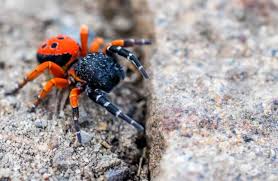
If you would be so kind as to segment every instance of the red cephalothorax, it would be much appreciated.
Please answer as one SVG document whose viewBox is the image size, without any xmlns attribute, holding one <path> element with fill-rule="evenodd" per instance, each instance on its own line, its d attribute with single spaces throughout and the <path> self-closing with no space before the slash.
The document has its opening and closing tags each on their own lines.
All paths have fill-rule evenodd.
<svg viewBox="0 0 278 181">
<path fill-rule="evenodd" d="M 81 49 L 79 45 L 75 40 L 68 36 L 64 35 L 57 35 L 59 36 L 52 37 L 49 39 L 43 42 L 37 51 L 37 58 L 39 63 L 42 63 L 47 61 L 51 61 L 55 63 L 60 66 L 67 66 L 74 62 L 80 54 L 80 49 Z"/>
<path fill-rule="evenodd" d="M 106 109 L 108 111 L 115 116 L 120 118 L 132 125 L 140 131 L 145 130 L 142 126 L 134 120 L 125 114 L 106 98 L 106 92 L 110 92 L 124 77 L 124 73 L 115 56 L 113 55 L 117 54 L 125 58 L 135 65 L 144 78 L 148 78 L 148 76 L 139 60 L 135 54 L 125 48 L 137 45 L 147 45 L 152 43 L 148 40 L 121 39 L 112 41 L 104 46 L 104 47 L 101 53 L 100 50 L 104 43 L 103 38 L 95 38 L 88 48 L 88 26 L 82 25 L 80 31 L 80 37 L 81 43 L 80 45 L 73 39 L 65 35 L 59 35 L 46 40 L 39 48 L 37 52 L 37 57 L 40 64 L 33 70 L 27 74 L 22 82 L 18 84 L 14 90 L 6 93 L 6 95 L 16 94 L 26 83 L 35 79 L 46 70 L 50 71 L 54 78 L 50 79 L 44 86 L 33 105 L 31 110 L 34 111 L 39 104 L 47 95 L 51 91 L 53 87 L 62 88 L 74 87 L 71 91 L 69 98 L 73 113 L 74 128 L 79 142 L 82 142 L 78 120 L 79 115 L 78 106 L 78 97 L 82 92 L 86 91 L 89 98 Z"/>
</svg>

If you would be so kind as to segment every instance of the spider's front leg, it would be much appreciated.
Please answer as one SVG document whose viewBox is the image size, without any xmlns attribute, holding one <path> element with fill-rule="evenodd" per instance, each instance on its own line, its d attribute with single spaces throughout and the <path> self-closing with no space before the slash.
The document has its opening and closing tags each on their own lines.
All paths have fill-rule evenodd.
<svg viewBox="0 0 278 181">
<path fill-rule="evenodd" d="M 65 71 L 58 65 L 50 61 L 48 61 L 39 65 L 33 70 L 25 76 L 25 78 L 21 82 L 17 84 L 16 88 L 9 92 L 6 92 L 5 95 L 11 95 L 15 94 L 22 88 L 30 81 L 34 80 L 36 78 L 46 70 L 48 69 L 54 76 L 55 77 L 64 77 L 65 75 Z"/>
<path fill-rule="evenodd" d="M 83 57 L 87 55 L 88 47 L 88 41 L 89 29 L 87 25 L 82 25 L 80 29 L 80 33 L 81 49 L 81 56 Z"/>
<path fill-rule="evenodd" d="M 140 62 L 137 56 L 135 54 L 130 51 L 120 46 L 110 46 L 108 47 L 107 48 L 107 52 L 111 53 L 115 53 L 121 56 L 126 58 L 127 59 L 136 66 L 136 67 L 140 72 L 142 76 L 146 79 L 150 78 L 149 77 L 143 66 Z"/>
<path fill-rule="evenodd" d="M 143 66 L 141 66 L 139 61 L 137 57 L 132 53 L 125 49 L 121 49 L 119 48 L 115 50 L 113 50 L 113 48 L 114 47 L 110 48 L 111 46 L 123 47 L 129 47 L 146 45 L 150 45 L 152 44 L 151 40 L 145 39 L 116 39 L 118 40 L 114 40 L 107 44 L 106 45 L 103 49 L 103 53 L 107 53 L 108 49 L 112 49 L 111 50 L 110 52 L 116 53 L 126 58 L 132 62 L 140 72 L 143 76 L 144 78 L 148 78 L 148 76 L 143 68 Z M 127 65 L 133 72 L 134 70 L 135 72 L 134 67 L 129 64 Z M 139 76 L 137 73 L 136 79 L 140 77 Z"/>
<path fill-rule="evenodd" d="M 130 124 L 134 127 L 139 131 L 143 132 L 144 131 L 144 127 L 136 121 L 134 120 L 124 113 L 119 109 L 112 103 L 107 99 L 106 95 L 103 91 L 96 89 L 97 90 L 92 90 L 89 88 L 87 88 L 87 94 L 91 100 L 92 99 L 95 102 L 103 107 L 109 112 L 113 115 L 120 118 Z"/>
<path fill-rule="evenodd" d="M 118 40 L 114 40 L 109 43 L 104 47 L 103 52 L 104 53 L 106 53 L 108 47 L 111 46 L 115 46 L 128 47 L 132 47 L 138 45 L 140 46 L 145 45 L 150 45 L 152 44 L 151 40 L 145 39 L 116 39 Z"/>
<path fill-rule="evenodd" d="M 47 95 L 52 89 L 54 86 L 58 88 L 64 88 L 68 87 L 70 83 L 69 82 L 67 79 L 61 78 L 54 78 L 50 80 L 49 80 L 45 86 L 43 88 L 39 94 L 37 99 L 34 103 L 30 110 L 30 112 L 36 111 L 35 110 L 35 109 Z"/>
<path fill-rule="evenodd" d="M 91 45 L 90 43 L 90 48 L 89 49 L 91 53 L 97 53 L 102 45 L 104 44 L 104 42 L 103 38 L 97 37 L 92 41 Z"/>
</svg>

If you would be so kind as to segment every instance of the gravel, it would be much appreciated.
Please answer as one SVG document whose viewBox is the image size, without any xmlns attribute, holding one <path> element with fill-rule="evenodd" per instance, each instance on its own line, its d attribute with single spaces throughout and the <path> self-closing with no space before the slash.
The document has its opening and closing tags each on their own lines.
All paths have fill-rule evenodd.
<svg viewBox="0 0 278 181">
<path fill-rule="evenodd" d="M 25 74 L 37 65 L 36 58 L 36 49 L 44 39 L 62 32 L 76 38 L 81 24 L 88 24 L 92 35 L 97 34 L 110 40 L 120 38 L 102 14 L 102 4 L 98 1 L 78 1 L 70 0 L 65 3 L 59 0 L 40 1 L 32 0 L 21 1 L 17 0 L 1 1 L 0 18 L 0 106 L 0 180 L 6 179 L 19 180 L 93 180 L 115 180 L 122 178 L 137 180 L 147 177 L 147 171 L 137 177 L 138 163 L 142 153 L 142 148 L 137 147 L 136 141 L 138 137 L 137 131 L 122 121 L 117 119 L 88 99 L 85 95 L 80 97 L 80 118 L 82 134 L 85 144 L 79 145 L 70 129 L 72 112 L 66 98 L 67 92 L 63 92 L 60 100 L 60 91 L 52 91 L 48 97 L 38 108 L 35 113 L 26 112 L 42 86 L 41 84 L 51 77 L 46 73 L 34 81 L 29 83 L 15 96 L 4 96 L 4 92 L 10 90 L 15 87 L 15 83 L 21 80 Z M 140 81 L 129 83 L 123 81 L 110 95 L 111 100 L 121 107 L 125 113 L 131 111 L 130 116 L 137 120 L 144 121 L 144 108 L 136 107 L 138 101 L 144 104 L 144 90 Z M 57 107 L 57 103 L 62 104 Z M 146 168 L 146 164 L 141 167 Z"/>
<path fill-rule="evenodd" d="M 44 120 L 37 119 L 37 121 L 36 119 L 34 123 L 37 128 L 46 128 L 47 126 L 47 122 L 48 121 Z"/>
</svg>

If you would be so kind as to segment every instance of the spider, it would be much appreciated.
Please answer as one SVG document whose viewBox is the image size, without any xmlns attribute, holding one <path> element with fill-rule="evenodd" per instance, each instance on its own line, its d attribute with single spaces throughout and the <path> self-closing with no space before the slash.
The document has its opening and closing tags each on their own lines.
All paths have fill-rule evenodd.
<svg viewBox="0 0 278 181">
<path fill-rule="evenodd" d="M 78 142 L 82 144 L 79 122 L 78 98 L 82 92 L 86 92 L 87 96 L 96 103 L 103 107 L 113 115 L 120 118 L 133 126 L 139 131 L 144 131 L 144 127 L 124 113 L 107 98 L 107 94 L 126 76 L 121 66 L 117 61 L 116 54 L 125 58 L 132 62 L 140 72 L 144 78 L 148 79 L 148 75 L 136 55 L 124 48 L 139 45 L 147 45 L 151 44 L 151 40 L 140 39 L 142 40 L 126 39 L 127 40 L 120 39 L 112 41 L 105 45 L 102 38 L 96 37 L 88 48 L 88 28 L 86 25 L 82 25 L 80 29 L 80 35 L 81 45 L 71 38 L 65 35 L 58 35 L 47 40 L 37 49 L 37 59 L 40 64 L 34 69 L 26 75 L 22 82 L 18 83 L 16 88 L 11 91 L 6 93 L 6 95 L 11 95 L 15 94 L 29 82 L 35 79 L 46 70 L 48 70 L 53 74 L 54 78 L 50 79 L 42 89 L 30 110 L 34 112 L 36 108 L 52 89 L 53 87 L 62 88 L 66 88 L 71 87 L 69 98 L 72 109 L 73 125 Z M 102 51 L 99 51 L 102 45 L 104 45 Z"/>
</svg>

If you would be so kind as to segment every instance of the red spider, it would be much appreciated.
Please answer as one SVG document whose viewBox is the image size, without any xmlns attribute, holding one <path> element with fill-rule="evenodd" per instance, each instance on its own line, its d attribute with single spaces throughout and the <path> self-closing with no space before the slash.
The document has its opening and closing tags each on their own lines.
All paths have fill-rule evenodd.
<svg viewBox="0 0 278 181">
<path fill-rule="evenodd" d="M 5 94 L 9 95 L 17 93 L 26 83 L 35 79 L 46 70 L 50 70 L 54 77 L 48 81 L 39 94 L 31 109 L 32 112 L 54 87 L 63 88 L 72 87 L 69 98 L 73 113 L 74 126 L 78 140 L 81 143 L 80 127 L 78 121 L 79 114 L 78 107 L 78 98 L 81 93 L 85 91 L 91 100 L 102 106 L 115 116 L 120 118 L 132 125 L 139 130 L 143 132 L 144 128 L 140 124 L 125 114 L 106 98 L 106 92 L 109 93 L 119 82 L 125 75 L 114 54 L 115 53 L 126 58 L 136 66 L 143 76 L 144 78 L 148 78 L 148 76 L 138 59 L 133 53 L 124 48 L 136 45 L 147 45 L 152 43 L 148 40 L 139 40 L 129 39 L 125 40 L 121 39 L 112 41 L 104 46 L 101 53 L 99 50 L 104 43 L 104 39 L 98 37 L 94 39 L 89 48 L 89 54 L 87 54 L 88 48 L 88 27 L 85 25 L 81 25 L 80 32 L 81 46 L 74 40 L 68 36 L 64 35 L 60 35 L 51 38 L 42 43 L 37 52 L 37 58 L 40 64 L 36 68 L 26 75 L 23 81 L 17 85 L 15 89 Z"/>
</svg>

